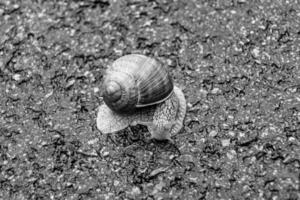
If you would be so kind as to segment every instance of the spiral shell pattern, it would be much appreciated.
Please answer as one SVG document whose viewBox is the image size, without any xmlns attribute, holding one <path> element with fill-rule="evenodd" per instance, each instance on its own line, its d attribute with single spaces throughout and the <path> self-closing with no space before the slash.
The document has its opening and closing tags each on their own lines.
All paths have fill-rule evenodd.
<svg viewBox="0 0 300 200">
<path fill-rule="evenodd" d="M 133 54 L 126 55 L 118 59 L 108 68 L 104 83 L 104 92 L 103 97 L 106 104 L 113 110 L 117 112 L 131 112 L 139 108 L 157 104 L 162 102 L 169 98 L 173 91 L 173 82 L 171 77 L 161 63 L 152 58 L 143 55 Z"/>
</svg>

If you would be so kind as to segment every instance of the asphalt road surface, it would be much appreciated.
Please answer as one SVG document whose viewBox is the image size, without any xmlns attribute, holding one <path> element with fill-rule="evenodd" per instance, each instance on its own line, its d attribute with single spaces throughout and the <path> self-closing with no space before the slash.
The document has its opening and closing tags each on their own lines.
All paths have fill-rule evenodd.
<svg viewBox="0 0 300 200">
<path fill-rule="evenodd" d="M 251 199 L 300 200 L 300 6 L 299 1 L 269 0 L 244 0 L 184 1 L 178 0 L 146 1 L 88 0 L 84 1 L 0 0 L 0 200 L 29 200 L 126 199 L 164 200 L 177 199 L 230 199 L 234 200 Z M 173 137 L 174 144 L 149 140 L 150 134 L 144 126 L 137 126 L 111 135 L 102 135 L 96 128 L 97 107 L 103 102 L 100 97 L 103 74 L 108 64 L 121 56 L 130 53 L 139 53 L 154 57 L 163 62 L 171 73 L 176 84 L 183 88 L 188 104 L 188 110 L 182 131 Z"/>
</svg>

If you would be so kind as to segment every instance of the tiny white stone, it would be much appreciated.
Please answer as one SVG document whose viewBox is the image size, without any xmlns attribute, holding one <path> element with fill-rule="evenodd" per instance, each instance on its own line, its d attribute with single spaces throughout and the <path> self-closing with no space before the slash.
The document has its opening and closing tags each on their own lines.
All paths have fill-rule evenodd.
<svg viewBox="0 0 300 200">
<path fill-rule="evenodd" d="M 110 152 L 107 151 L 103 152 L 102 156 L 103 155 L 105 157 L 109 155 L 109 153 Z"/>
<path fill-rule="evenodd" d="M 98 141 L 98 139 L 91 139 L 93 140 L 89 140 L 87 143 L 87 144 L 92 145 L 97 143 Z"/>
<path fill-rule="evenodd" d="M 223 147 L 231 145 L 230 144 L 230 139 L 225 139 L 221 141 Z"/>
<path fill-rule="evenodd" d="M 21 75 L 19 74 L 14 74 L 13 77 L 14 80 L 19 81 L 21 77 Z"/>
<path fill-rule="evenodd" d="M 228 134 L 229 135 L 233 137 L 235 136 L 235 132 L 231 131 L 229 131 Z"/>
<path fill-rule="evenodd" d="M 215 137 L 218 133 L 217 131 L 213 130 L 209 133 L 210 138 L 211 137 Z"/>
<path fill-rule="evenodd" d="M 50 92 L 45 95 L 45 99 L 46 98 L 50 97 L 53 93 L 52 89 Z"/>
<path fill-rule="evenodd" d="M 211 92 L 214 94 L 216 94 L 220 92 L 221 90 L 218 88 L 214 88 Z"/>
<path fill-rule="evenodd" d="M 295 137 L 289 137 L 289 139 L 287 140 L 291 141 L 289 142 L 296 141 Z"/>
<path fill-rule="evenodd" d="M 233 159 L 236 155 L 236 154 L 235 150 L 230 150 L 232 151 L 227 152 L 227 154 L 226 154 L 229 159 Z"/>
<path fill-rule="evenodd" d="M 87 76 L 91 73 L 89 71 L 85 71 L 84 76 Z"/>
<path fill-rule="evenodd" d="M 258 47 L 255 47 L 252 51 L 252 52 L 254 56 L 255 57 L 259 57 L 260 51 Z"/>
<path fill-rule="evenodd" d="M 139 188 L 135 186 L 135 187 L 132 188 L 132 193 L 131 191 L 132 195 L 139 195 L 141 192 Z"/>
<path fill-rule="evenodd" d="M 114 186 L 117 186 L 121 183 L 117 180 L 114 181 Z"/>
<path fill-rule="evenodd" d="M 242 132 L 240 132 L 238 137 L 241 138 L 245 137 L 245 134 Z"/>
<path fill-rule="evenodd" d="M 94 93 L 100 92 L 98 91 L 101 90 L 97 87 L 94 87 Z"/>
</svg>

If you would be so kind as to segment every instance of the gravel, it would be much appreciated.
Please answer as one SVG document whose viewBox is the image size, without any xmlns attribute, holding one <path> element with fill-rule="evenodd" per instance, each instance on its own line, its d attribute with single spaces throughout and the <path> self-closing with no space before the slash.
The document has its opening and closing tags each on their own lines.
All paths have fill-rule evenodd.
<svg viewBox="0 0 300 200">
<path fill-rule="evenodd" d="M 300 14 L 300 4 L 296 1 L 246 1 L 242 0 L 202 1 L 142 1 L 138 0 L 122 1 L 89 0 L 83 1 L 19 1 L 1 0 L 0 6 L 0 199 L 48 199 L 222 199 L 300 199 Z M 184 91 L 188 104 L 188 110 L 183 130 L 177 135 L 173 136 L 174 144 L 149 140 L 149 133 L 145 127 L 139 126 L 109 135 L 103 135 L 97 131 L 95 120 L 98 106 L 103 102 L 100 96 L 102 78 L 107 65 L 117 58 L 128 53 L 139 53 L 155 57 L 167 66 L 175 81 Z"/>
</svg>

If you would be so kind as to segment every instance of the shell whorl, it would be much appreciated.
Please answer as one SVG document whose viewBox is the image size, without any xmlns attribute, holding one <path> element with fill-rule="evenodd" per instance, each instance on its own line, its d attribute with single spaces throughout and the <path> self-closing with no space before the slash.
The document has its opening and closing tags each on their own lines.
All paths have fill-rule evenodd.
<svg viewBox="0 0 300 200">
<path fill-rule="evenodd" d="M 128 74 L 116 71 L 114 72 L 108 72 L 108 73 L 104 81 L 103 98 L 104 102 L 113 110 L 117 112 L 129 112 L 133 111 L 133 107 L 137 104 L 138 98 L 138 89 L 136 86 L 136 82 L 133 77 Z"/>
<path fill-rule="evenodd" d="M 103 97 L 106 104 L 113 110 L 117 112 L 131 112 L 138 108 L 152 105 L 160 103 L 166 100 L 172 94 L 173 88 L 173 82 L 171 77 L 161 63 L 151 58 L 142 55 L 134 54 L 129 54 L 118 59 L 107 69 L 107 74 L 104 80 L 104 88 Z"/>
</svg>

